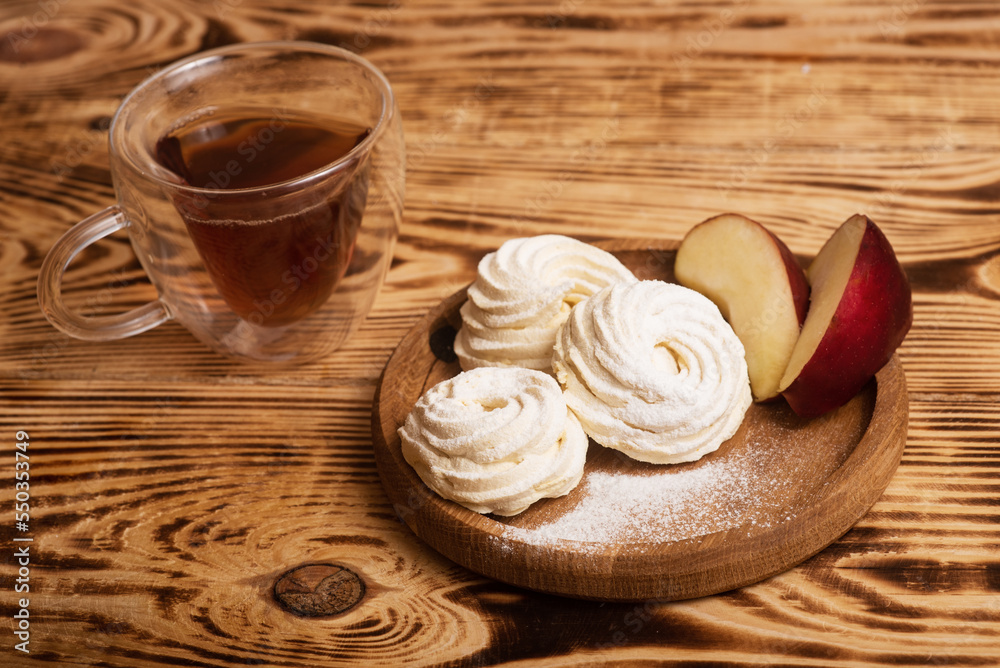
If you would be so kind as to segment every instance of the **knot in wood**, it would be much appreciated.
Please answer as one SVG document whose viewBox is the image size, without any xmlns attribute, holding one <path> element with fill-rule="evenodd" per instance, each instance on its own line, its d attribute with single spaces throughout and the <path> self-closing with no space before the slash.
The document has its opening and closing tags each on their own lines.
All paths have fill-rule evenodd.
<svg viewBox="0 0 1000 668">
<path fill-rule="evenodd" d="M 277 580 L 274 586 L 274 597 L 282 607 L 295 614 L 308 617 L 318 617 L 339 614 L 349 609 L 359 602 L 365 593 L 365 584 L 356 573 L 342 566 L 334 564 L 308 564 L 288 571 Z"/>
</svg>

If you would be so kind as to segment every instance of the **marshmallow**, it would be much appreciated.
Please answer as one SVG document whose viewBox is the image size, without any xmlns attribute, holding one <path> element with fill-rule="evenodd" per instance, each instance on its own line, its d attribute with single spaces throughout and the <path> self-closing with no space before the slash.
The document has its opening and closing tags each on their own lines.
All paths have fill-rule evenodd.
<svg viewBox="0 0 1000 668">
<path fill-rule="evenodd" d="M 623 452 L 638 460 L 654 463 L 691 462 L 716 449 L 737 431 L 752 400 L 743 345 L 711 300 L 688 288 L 659 281 L 640 281 L 607 287 L 577 306 L 557 334 L 553 368 L 565 392 L 567 405 L 578 417 L 586 432 L 598 443 Z"/>
<path fill-rule="evenodd" d="M 442 496 L 476 512 L 512 515 L 519 513 L 539 499 L 562 496 L 574 488 L 582 478 L 588 440 L 576 417 L 568 411 L 561 388 L 551 376 L 536 370 L 486 367 L 462 373 L 431 388 L 418 401 L 399 431 L 403 456 L 427 486 Z"/>
<path fill-rule="evenodd" d="M 455 340 L 454 348 L 463 370 L 489 366 L 516 366 L 551 372 L 552 353 L 557 329 L 565 321 L 574 305 L 606 286 L 621 282 L 635 282 L 635 276 L 611 254 L 583 242 L 561 235 L 542 235 L 508 240 L 496 251 L 485 256 L 478 265 L 478 277 L 468 290 L 468 299 L 461 308 L 462 326 Z"/>
</svg>

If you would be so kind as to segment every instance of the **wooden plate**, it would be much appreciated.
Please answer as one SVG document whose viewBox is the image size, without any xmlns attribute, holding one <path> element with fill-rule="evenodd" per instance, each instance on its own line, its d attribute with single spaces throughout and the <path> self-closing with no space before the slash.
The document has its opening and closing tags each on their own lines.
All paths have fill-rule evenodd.
<svg viewBox="0 0 1000 668">
<path fill-rule="evenodd" d="M 465 298 L 464 289 L 444 301 L 411 329 L 388 361 L 376 390 L 372 420 L 375 455 L 382 483 L 400 518 L 424 541 L 450 559 L 485 576 L 525 588 L 574 597 L 607 601 L 676 600 L 714 594 L 754 583 L 797 565 L 843 535 L 880 497 L 898 465 L 906 439 L 908 408 L 904 374 L 896 356 L 849 404 L 816 420 L 797 419 L 784 402 L 752 406 L 739 432 L 716 452 L 688 465 L 662 466 L 643 464 L 591 442 L 583 481 L 568 496 L 539 502 L 513 518 L 480 515 L 431 493 L 402 457 L 397 430 L 423 391 L 461 371 L 450 346 L 461 323 L 458 311 Z M 617 240 L 601 244 L 643 279 L 671 280 L 676 242 Z"/>
</svg>

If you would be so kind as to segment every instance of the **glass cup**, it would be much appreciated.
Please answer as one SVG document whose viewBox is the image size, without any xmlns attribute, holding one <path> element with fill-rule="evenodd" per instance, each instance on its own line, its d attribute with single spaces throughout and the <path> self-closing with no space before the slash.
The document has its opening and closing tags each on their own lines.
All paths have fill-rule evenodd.
<svg viewBox="0 0 1000 668">
<path fill-rule="evenodd" d="M 344 49 L 306 42 L 269 42 L 241 44 L 203 52 L 175 63 L 144 81 L 123 100 L 110 125 L 109 156 L 117 203 L 76 224 L 56 242 L 42 264 L 37 292 L 43 313 L 56 328 L 76 338 L 103 341 L 133 336 L 173 318 L 211 348 L 233 357 L 256 361 L 297 362 L 317 359 L 339 347 L 367 316 L 388 270 L 401 221 L 404 200 L 405 150 L 398 109 L 388 81 L 372 64 Z M 134 251 L 158 294 L 158 299 L 121 314 L 86 317 L 68 309 L 61 298 L 62 277 L 73 258 L 88 245 L 120 229 L 127 229 Z"/>
</svg>

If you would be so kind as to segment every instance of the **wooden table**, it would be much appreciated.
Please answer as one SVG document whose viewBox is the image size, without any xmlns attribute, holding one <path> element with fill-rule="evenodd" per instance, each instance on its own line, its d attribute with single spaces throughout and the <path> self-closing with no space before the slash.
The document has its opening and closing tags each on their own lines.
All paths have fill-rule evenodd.
<svg viewBox="0 0 1000 668">
<path fill-rule="evenodd" d="M 1000 665 L 1000 423 L 1000 220 L 999 8 L 993 4 L 907 0 L 892 4 L 785 2 L 522 3 L 398 2 L 333 5 L 307 0 L 215 0 L 208 2 L 41 0 L 0 6 L 0 456 L 2 477 L 0 664 L 89 666 L 570 665 L 657 661 L 690 665 Z M 910 432 L 901 465 L 884 496 L 851 532 L 792 571 L 737 591 L 685 602 L 600 604 L 533 593 L 484 579 L 436 555 L 398 520 L 382 489 L 371 452 L 370 412 L 375 383 L 394 346 L 421 314 L 472 279 L 478 259 L 508 238 L 552 232 L 592 241 L 604 238 L 675 238 L 712 213 L 742 211 L 768 225 L 802 255 L 811 255 L 852 212 L 865 211 L 881 225 L 905 264 L 915 292 L 915 325 L 899 352 L 909 385 Z M 35 281 L 44 253 L 73 222 L 113 202 L 106 145 L 108 121 L 123 96 L 145 76 L 187 54 L 231 42 L 292 37 L 335 44 L 363 53 L 384 70 L 398 94 L 409 150 L 406 212 L 392 270 L 371 317 L 347 346 L 320 364 L 266 373 L 211 354 L 175 323 L 118 343 L 95 344 L 68 339 L 47 324 L 36 305 Z M 115 236 L 81 255 L 67 279 L 68 296 L 79 309 L 108 313 L 145 302 L 153 293 L 124 236 Z M 361 601 L 340 615 L 314 618 L 293 615 L 275 602 L 275 583 L 296 567 L 322 563 L 341 565 L 364 581 Z M 27 533 L 14 528 L 17 441 L 30 443 L 30 524 Z M 21 598 L 29 599 L 30 654 L 16 650 Z M 345 572 L 338 593 L 362 593 Z"/>
</svg>

